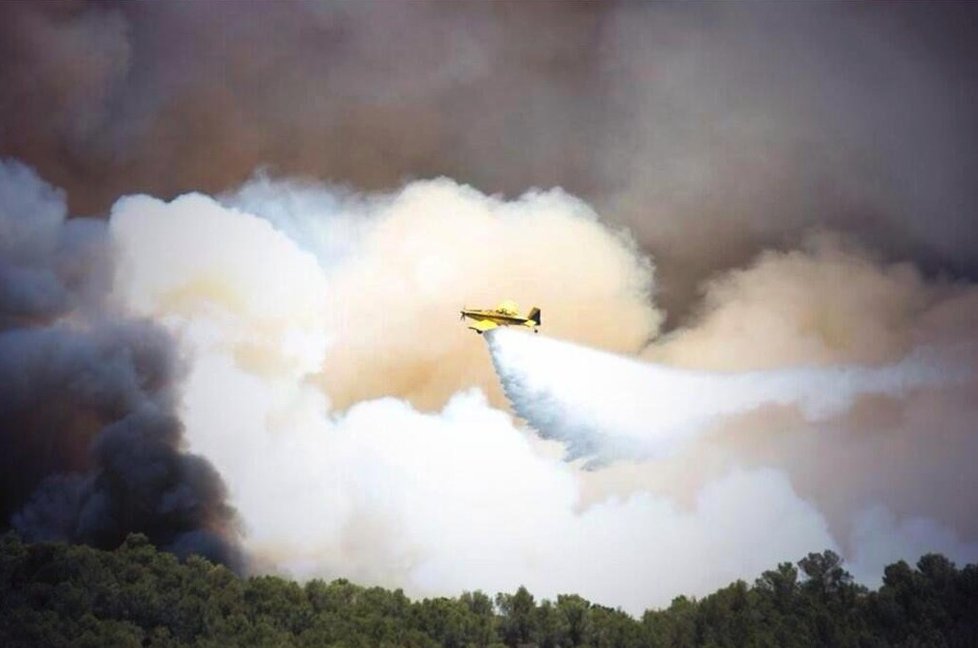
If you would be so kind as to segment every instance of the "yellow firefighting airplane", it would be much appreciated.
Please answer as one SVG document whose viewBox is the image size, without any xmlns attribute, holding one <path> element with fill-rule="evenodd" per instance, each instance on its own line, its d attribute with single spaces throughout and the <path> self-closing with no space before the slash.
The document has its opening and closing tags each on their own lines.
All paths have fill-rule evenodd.
<svg viewBox="0 0 978 648">
<path fill-rule="evenodd" d="M 489 330 L 502 326 L 525 326 L 532 329 L 536 333 L 541 322 L 540 309 L 535 307 L 530 309 L 526 316 L 521 316 L 517 304 L 511 301 L 504 301 L 494 309 L 487 310 L 469 309 L 465 308 L 460 311 L 462 319 L 468 318 L 473 321 L 467 327 L 474 330 L 480 335 Z"/>
</svg>

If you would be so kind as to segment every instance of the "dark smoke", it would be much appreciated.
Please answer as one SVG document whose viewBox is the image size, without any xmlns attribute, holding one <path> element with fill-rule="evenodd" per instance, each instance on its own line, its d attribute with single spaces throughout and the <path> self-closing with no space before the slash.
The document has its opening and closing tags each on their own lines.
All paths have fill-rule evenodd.
<svg viewBox="0 0 978 648">
<path fill-rule="evenodd" d="M 523 193 L 532 183 L 583 189 L 588 177 L 587 151 L 595 143 L 579 126 L 600 115 L 599 96 L 585 97 L 578 88 L 600 86 L 599 60 L 581 56 L 581 47 L 596 48 L 604 11 L 597 6 L 548 3 L 362 3 L 285 2 L 279 3 L 61 3 L 1 6 L 0 83 L 10 91 L 0 107 L 3 153 L 24 159 L 68 191 L 74 212 L 102 212 L 121 194 L 142 190 L 164 198 L 193 189 L 215 193 L 243 182 L 258 166 L 354 184 L 359 189 L 391 188 L 409 177 L 450 174 L 489 189 Z"/>
<path fill-rule="evenodd" d="M 170 337 L 152 323 L 105 316 L 112 311 L 105 297 L 111 268 L 103 223 L 81 219 L 66 222 L 63 198 L 22 165 L 0 161 L 0 320 L 4 330 L 0 331 L 0 525 L 14 527 L 29 540 L 61 540 L 114 548 L 131 532 L 145 532 L 155 544 L 181 554 L 198 553 L 236 568 L 244 567 L 232 510 L 220 476 L 203 458 L 183 452 L 182 426 L 175 414 L 175 390 L 181 374 Z"/>
<path fill-rule="evenodd" d="M 664 284 L 660 302 L 671 308 L 690 299 L 703 277 L 747 262 L 761 249 L 797 247 L 809 230 L 838 230 L 895 260 L 911 259 L 926 272 L 978 277 L 978 220 L 978 188 L 973 181 L 978 165 L 978 7 L 973 3 L 704 3 L 664 11 L 653 3 L 626 7 L 609 27 L 610 59 L 616 61 L 613 102 L 626 115 L 612 127 L 617 144 L 598 151 L 605 173 L 602 190 L 613 187 L 604 209 L 626 219 L 655 256 Z"/>
<path fill-rule="evenodd" d="M 752 258 L 761 248 L 794 246 L 812 227 L 843 230 L 892 259 L 912 259 L 929 272 L 978 277 L 978 191 L 973 180 L 978 166 L 978 6 L 969 2 L 905 3 L 331 2 L 91 2 L 0 3 L 0 154 L 16 155 L 68 190 L 74 213 L 101 213 L 120 194 L 143 190 L 164 198 L 192 189 L 215 193 L 241 183 L 257 166 L 372 189 L 390 188 L 409 178 L 445 174 L 489 192 L 521 193 L 530 186 L 561 186 L 593 203 L 604 216 L 628 224 L 658 261 L 661 302 L 674 322 L 687 310 L 703 278 Z"/>
</svg>

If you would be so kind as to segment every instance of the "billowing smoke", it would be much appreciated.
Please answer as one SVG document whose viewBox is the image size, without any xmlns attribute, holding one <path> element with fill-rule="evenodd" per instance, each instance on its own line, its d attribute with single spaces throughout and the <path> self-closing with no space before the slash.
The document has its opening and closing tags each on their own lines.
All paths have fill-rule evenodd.
<svg viewBox="0 0 978 648">
<path fill-rule="evenodd" d="M 558 447 L 519 427 L 473 386 L 498 383 L 482 341 L 457 321 L 458 302 L 468 286 L 475 306 L 506 295 L 540 302 L 554 331 L 610 349 L 636 352 L 653 332 L 659 316 L 648 300 L 651 267 L 625 235 L 607 227 L 582 203 L 561 192 L 533 193 L 509 203 L 444 179 L 411 184 L 396 194 L 357 197 L 317 185 L 259 180 L 219 202 L 202 195 L 188 195 L 168 203 L 144 196 L 122 199 L 114 207 L 109 228 L 119 260 L 114 293 L 134 311 L 165 323 L 184 344 L 191 367 L 182 402 L 191 448 L 212 460 L 227 482 L 246 530 L 246 545 L 256 565 L 300 576 L 351 577 L 363 582 L 403 587 L 413 594 L 453 593 L 464 589 L 509 590 L 523 583 L 545 596 L 572 590 L 637 612 L 654 603 L 666 603 L 678 590 L 703 592 L 749 569 L 794 557 L 811 546 L 835 546 L 818 512 L 797 496 L 784 474 L 766 469 L 732 470 L 701 491 L 688 509 L 650 491 L 583 505 L 586 474 L 561 459 Z M 723 545 L 754 546 L 756 529 L 776 527 L 760 553 L 724 552 Z M 181 249 L 181 267 L 174 269 L 160 249 Z M 767 503 L 747 513 L 733 506 L 738 500 Z M 677 556 L 678 546 L 700 549 Z M 719 557 L 703 563 L 699 551 Z"/>
<path fill-rule="evenodd" d="M 737 465 L 775 466 L 787 471 L 799 493 L 815 502 L 847 549 L 859 545 L 845 541 L 867 527 L 865 520 L 888 520 L 894 531 L 915 529 L 918 539 L 929 526 L 919 518 L 929 518 L 945 530 L 928 534 L 936 547 L 949 529 L 957 533 L 957 541 L 976 542 L 975 503 L 968 494 L 978 487 L 970 464 L 978 449 L 975 422 L 976 369 L 974 324 L 978 310 L 978 290 L 970 283 L 925 280 L 912 264 L 885 264 L 864 251 L 829 237 L 819 237 L 801 251 L 762 254 L 749 266 L 708 283 L 703 307 L 695 323 L 650 345 L 643 357 L 683 367 L 738 372 L 803 365 L 828 366 L 849 362 L 884 368 L 909 356 L 939 359 L 946 382 L 908 391 L 903 397 L 863 397 L 844 416 L 821 422 L 806 421 L 792 410 L 766 408 L 728 423 L 725 433 L 712 434 L 690 450 L 691 464 L 720 452 Z"/>
<path fill-rule="evenodd" d="M 896 364 L 878 368 L 849 366 L 718 373 L 650 364 L 558 340 L 544 339 L 498 328 L 485 334 L 500 381 L 516 413 L 546 437 L 558 439 L 566 445 L 571 459 L 586 457 L 593 462 L 666 457 L 722 420 L 767 406 L 796 406 L 805 422 L 816 423 L 845 415 L 857 399 L 868 394 L 879 394 L 898 399 L 912 390 L 968 381 L 971 368 L 947 352 L 923 351 Z"/>
<path fill-rule="evenodd" d="M 517 195 L 532 186 L 561 186 L 586 199 L 611 221 L 627 223 L 663 272 L 659 299 L 675 325 L 696 301 L 699 282 L 718 271 L 739 266 L 769 246 L 791 250 L 812 226 L 845 231 L 894 259 L 916 258 L 928 271 L 975 277 L 978 141 L 977 11 L 973 3 L 767 3 L 471 2 L 356 3 L 352 2 L 68 2 L 0 4 L 0 154 L 19 156 L 67 191 L 75 213 L 102 213 L 125 192 L 145 191 L 168 199 L 187 191 L 221 192 L 241 183 L 258 167 L 375 190 L 393 190 L 407 179 L 446 175 L 488 191 Z"/>
<path fill-rule="evenodd" d="M 158 545 L 184 555 L 195 551 L 238 568 L 244 566 L 236 543 L 235 518 L 219 476 L 205 459 L 182 452 L 182 425 L 176 415 L 175 387 L 181 372 L 169 336 L 152 322 L 128 320 L 113 313 L 106 296 L 113 279 L 104 223 L 79 219 L 67 221 L 63 195 L 49 187 L 23 165 L 0 161 L 0 378 L 0 517 L 30 539 L 79 541 L 103 547 L 116 547 L 130 531 L 144 532 Z"/>
<path fill-rule="evenodd" d="M 317 334 L 329 339 L 321 373 L 317 376 L 335 408 L 343 408 L 360 400 L 388 395 L 402 396 L 421 409 L 439 408 L 462 386 L 480 386 L 499 404 L 498 384 L 481 345 L 474 344 L 470 332 L 443 318 L 466 304 L 495 306 L 503 297 L 546 308 L 548 330 L 612 351 L 634 353 L 658 332 L 661 315 L 650 302 L 653 272 L 652 264 L 640 254 L 628 233 L 608 227 L 586 203 L 560 190 L 532 191 L 510 202 L 444 178 L 412 183 L 395 193 L 360 197 L 308 183 L 273 181 L 259 178 L 224 199 L 228 204 L 258 214 L 316 258 L 325 274 L 312 303 L 295 288 L 296 299 L 310 309 L 321 303 Z M 211 253 L 219 238 L 184 242 L 185 233 L 178 232 L 180 246 L 197 246 L 212 266 L 230 252 Z M 179 208 L 180 200 L 169 209 L 198 224 L 197 210 Z M 166 282 L 178 282 L 165 263 L 152 266 Z M 242 252 L 241 266 L 255 266 L 250 254 Z M 132 226 L 145 233 L 146 224 Z M 251 281 L 240 289 L 251 292 Z"/>
<path fill-rule="evenodd" d="M 191 448 L 211 460 L 226 480 L 245 527 L 247 547 L 258 568 L 304 576 L 344 576 L 424 595 L 471 589 L 506 590 L 523 583 L 542 595 L 571 591 L 634 611 L 667 602 L 678 592 L 698 593 L 825 546 L 844 552 L 862 577 L 878 577 L 881 562 L 936 549 L 964 561 L 976 556 L 966 497 L 927 482 L 924 469 L 907 477 L 894 460 L 818 468 L 805 448 L 832 439 L 837 457 L 868 447 L 859 427 L 868 411 L 899 412 L 914 402 L 952 399 L 957 417 L 967 406 L 956 399 L 973 388 L 968 355 L 947 350 L 967 349 L 972 335 L 960 325 L 969 287 L 928 283 L 910 270 L 879 264 L 855 249 L 824 247 L 761 258 L 755 266 L 716 283 L 697 324 L 666 336 L 656 334 L 661 316 L 650 301 L 652 269 L 626 233 L 607 227 L 587 205 L 563 192 L 533 192 L 510 202 L 445 179 L 412 183 L 391 194 L 360 194 L 307 181 L 258 179 L 217 199 L 194 193 L 167 203 L 144 195 L 121 199 L 113 209 L 109 228 L 117 255 L 113 294 L 133 312 L 161 322 L 182 342 L 190 369 L 181 404 Z M 570 437 L 527 415 L 548 440 L 511 417 L 484 342 L 456 320 L 460 305 L 491 306 L 505 296 L 544 309 L 544 334 L 535 337 L 505 330 L 489 335 L 492 345 L 510 339 L 511 359 L 496 358 L 505 386 L 508 366 L 539 396 L 550 380 L 574 386 L 550 411 L 586 434 Z M 754 285 L 742 276 L 784 260 L 799 267 L 795 274 L 780 266 L 768 273 L 786 285 L 768 290 L 767 309 L 799 316 L 796 328 L 779 316 L 741 319 L 745 334 L 769 320 L 780 354 L 759 345 L 752 366 L 703 360 L 712 347 L 696 333 L 748 298 L 728 285 Z M 962 428 L 947 429 L 944 446 L 928 448 L 917 423 L 907 422 L 904 440 L 913 440 L 916 465 L 938 467 L 954 449 L 967 457 L 972 441 Z M 840 344 L 878 338 L 885 330 L 906 343 L 866 356 Z M 796 292 L 810 297 L 820 319 L 790 305 Z M 850 303 L 862 303 L 868 324 L 849 323 Z M 849 283 L 820 278 L 840 265 Z M 835 354 L 797 355 L 795 349 L 833 349 Z M 724 331 L 747 357 L 750 343 Z M 181 249 L 179 268 L 163 252 Z M 658 407 L 656 389 L 666 394 L 670 407 Z M 836 496 L 848 491 L 856 495 L 842 507 Z M 569 451 L 592 462 L 565 461 Z"/>
</svg>

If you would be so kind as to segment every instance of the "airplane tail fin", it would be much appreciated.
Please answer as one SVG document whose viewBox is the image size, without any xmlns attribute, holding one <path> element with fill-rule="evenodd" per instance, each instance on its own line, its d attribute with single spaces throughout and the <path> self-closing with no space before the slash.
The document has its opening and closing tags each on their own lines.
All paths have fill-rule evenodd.
<svg viewBox="0 0 978 648">
<path fill-rule="evenodd" d="M 533 307 L 529 312 L 527 318 L 535 322 L 538 327 L 541 323 L 541 312 L 539 308 Z"/>
</svg>

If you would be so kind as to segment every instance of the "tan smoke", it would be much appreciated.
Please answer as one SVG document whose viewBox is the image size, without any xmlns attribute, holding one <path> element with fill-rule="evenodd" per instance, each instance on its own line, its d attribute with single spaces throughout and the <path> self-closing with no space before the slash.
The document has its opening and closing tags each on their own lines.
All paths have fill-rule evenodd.
<svg viewBox="0 0 978 648">
<path fill-rule="evenodd" d="M 978 392 L 975 325 L 978 320 L 978 290 L 973 285 L 924 280 L 911 264 L 885 264 L 834 236 L 812 237 L 803 251 L 761 254 L 751 266 L 722 275 L 706 285 L 704 301 L 697 318 L 691 324 L 656 341 L 641 354 L 647 359 L 685 367 L 733 372 L 780 367 L 892 363 L 916 349 L 930 349 L 954 366 L 970 369 L 971 379 L 916 389 L 902 397 L 864 396 L 846 414 L 816 423 L 808 422 L 793 408 L 771 406 L 724 421 L 681 456 L 665 463 L 617 466 L 588 478 L 597 498 L 638 487 L 671 493 L 681 501 L 733 465 L 770 466 L 786 470 L 802 497 L 810 498 L 826 515 L 837 538 L 847 543 L 861 514 L 874 506 L 883 506 L 898 517 L 928 516 L 973 542 L 978 537 L 973 494 L 978 487 L 978 478 L 970 467 L 978 449 L 974 428 Z"/>
<path fill-rule="evenodd" d="M 804 249 L 784 253 L 764 252 L 748 268 L 727 272 L 707 284 L 698 315 L 689 326 L 676 330 L 644 351 L 648 359 L 684 367 L 739 371 L 797 365 L 894 362 L 907 353 L 914 345 L 926 342 L 917 332 L 921 318 L 952 288 L 927 284 L 912 264 L 882 264 L 834 235 L 811 236 Z"/>
<path fill-rule="evenodd" d="M 474 385 L 498 396 L 498 386 L 481 339 L 458 321 L 461 307 L 493 308 L 504 299 L 516 300 L 524 312 L 534 305 L 542 310 L 545 334 L 619 352 L 633 353 L 655 334 L 661 317 L 649 301 L 653 271 L 626 234 L 608 229 L 584 203 L 559 191 L 530 193 L 511 203 L 445 180 L 413 184 L 380 205 L 370 216 L 375 222 L 363 239 L 354 263 L 343 264 L 329 276 L 330 326 L 331 336 L 322 381 L 335 406 L 343 409 L 356 401 L 387 395 L 402 396 L 423 409 L 440 408 L 456 390 Z"/>
</svg>

